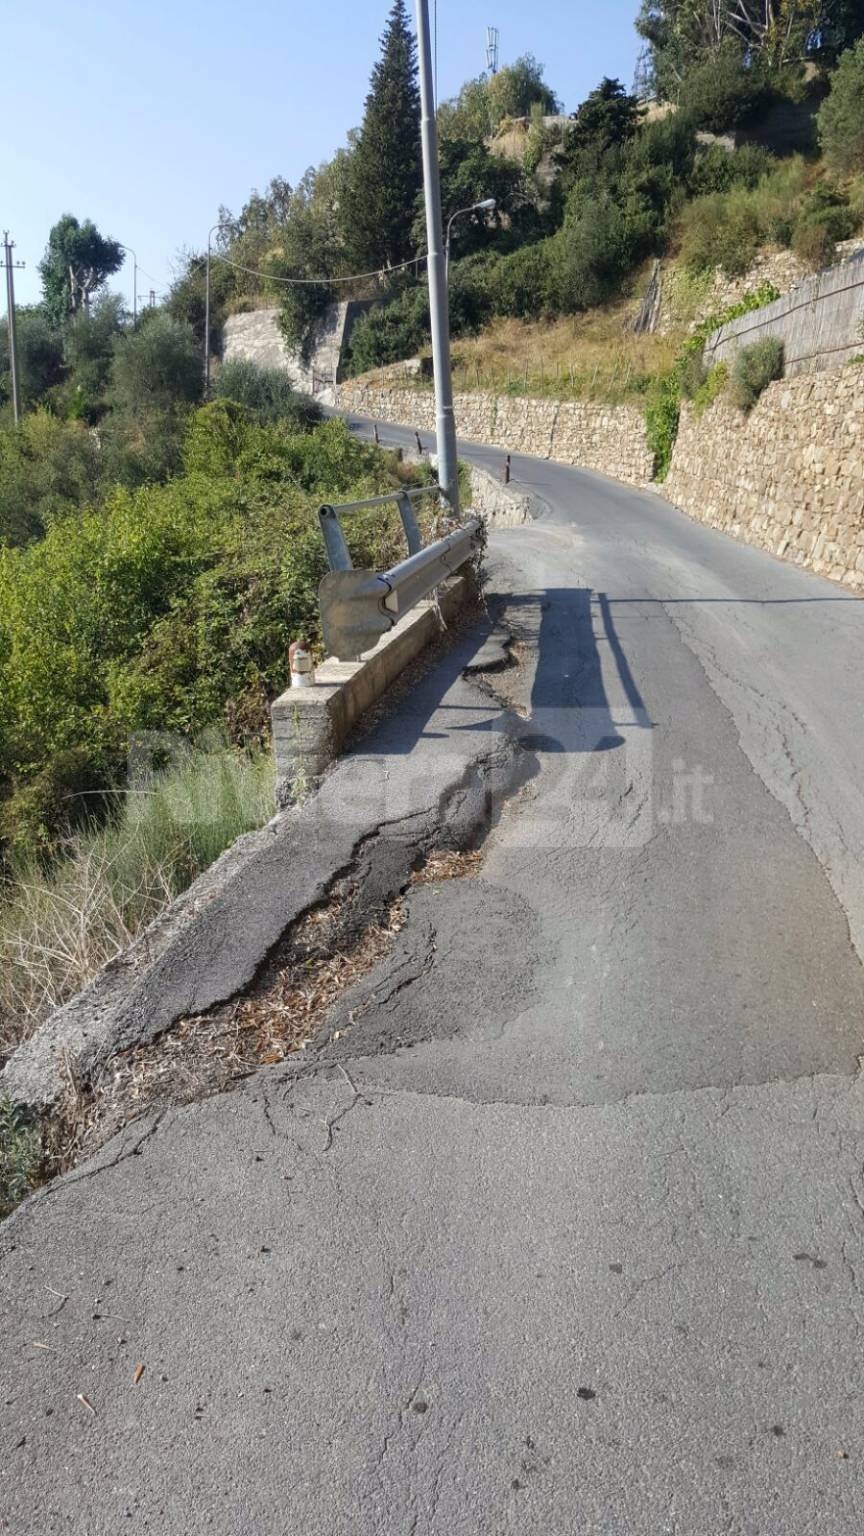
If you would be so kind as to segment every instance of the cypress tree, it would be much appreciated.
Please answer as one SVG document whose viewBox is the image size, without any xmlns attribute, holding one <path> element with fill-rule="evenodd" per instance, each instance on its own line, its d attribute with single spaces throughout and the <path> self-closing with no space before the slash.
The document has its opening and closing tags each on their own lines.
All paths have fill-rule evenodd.
<svg viewBox="0 0 864 1536">
<path fill-rule="evenodd" d="M 363 123 L 351 159 L 343 200 L 345 241 L 356 271 L 396 265 L 414 255 L 409 232 L 416 212 L 415 201 L 422 184 L 420 141 L 420 106 L 415 38 L 409 26 L 404 0 L 394 0 L 366 100 Z"/>
</svg>

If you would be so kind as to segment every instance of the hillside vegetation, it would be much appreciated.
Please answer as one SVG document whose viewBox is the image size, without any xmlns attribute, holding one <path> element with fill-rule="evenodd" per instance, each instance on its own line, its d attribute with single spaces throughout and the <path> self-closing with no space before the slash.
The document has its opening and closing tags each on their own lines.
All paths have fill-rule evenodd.
<svg viewBox="0 0 864 1536">
<path fill-rule="evenodd" d="M 858 0 L 789 1 L 780 23 L 773 7 L 750 0 L 735 5 L 646 0 L 636 22 L 645 45 L 635 88 L 605 77 L 569 117 L 547 81 L 542 66 L 529 54 L 491 76 L 469 81 L 438 113 L 443 217 L 494 196 L 496 211 L 463 215 L 454 223 L 450 278 L 451 328 L 458 343 L 512 320 L 541 326 L 625 304 L 639 294 L 649 260 L 662 255 L 693 281 L 718 268 L 731 277 L 745 272 L 760 248 L 789 249 L 805 271 L 831 262 L 838 243 L 856 233 L 864 216 L 863 8 Z M 354 328 L 348 369 L 356 375 L 422 353 L 429 343 L 428 299 L 422 260 L 425 230 L 416 147 L 419 126 L 412 42 L 401 0 L 394 5 L 360 129 L 351 144 L 292 188 L 277 180 L 235 217 L 224 211 L 214 327 L 228 310 L 268 300 L 281 306 L 283 330 L 293 346 L 308 347 L 317 317 L 334 297 L 372 298 L 375 307 Z M 201 264 L 192 256 L 171 300 L 174 314 L 200 325 Z M 283 280 L 314 276 L 330 280 L 301 289 L 282 286 Z M 399 187 L 399 219 L 388 213 L 386 187 Z M 375 278 L 335 283 L 352 273 L 372 270 Z M 525 356 L 511 358 L 511 371 L 524 370 Z"/>
</svg>

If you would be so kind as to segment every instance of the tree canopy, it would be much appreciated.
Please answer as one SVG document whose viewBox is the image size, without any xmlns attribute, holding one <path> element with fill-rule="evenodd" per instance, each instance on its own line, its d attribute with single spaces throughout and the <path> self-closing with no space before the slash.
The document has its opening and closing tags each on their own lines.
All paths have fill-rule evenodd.
<svg viewBox="0 0 864 1536">
<path fill-rule="evenodd" d="M 465 83 L 456 97 L 441 104 L 438 111 L 439 135 L 442 141 L 453 139 L 480 141 L 494 133 L 505 118 L 528 118 L 536 108 L 542 116 L 560 112 L 560 104 L 554 92 L 545 81 L 543 65 L 529 52 L 502 68 L 494 75 L 482 75 Z"/>
<path fill-rule="evenodd" d="M 830 91 L 819 112 L 818 129 L 821 146 L 831 167 L 836 171 L 847 173 L 864 169 L 864 39 L 860 39 L 854 46 L 842 54 L 832 81 Z"/>
<path fill-rule="evenodd" d="M 117 241 L 102 235 L 91 219 L 81 223 L 72 214 L 65 214 L 51 229 L 45 253 L 39 266 L 46 309 L 55 320 L 60 321 L 88 307 L 94 294 L 103 286 L 108 277 L 120 269 L 124 259 L 123 249 Z"/>
<path fill-rule="evenodd" d="M 864 32 L 864 0 L 788 0 L 779 8 L 774 0 L 644 0 L 635 27 L 648 44 L 654 93 L 661 99 L 677 100 L 682 85 L 693 66 L 723 49 L 737 57 L 739 69 L 762 69 L 774 74 L 800 66 L 808 56 L 832 59 Z"/>
</svg>

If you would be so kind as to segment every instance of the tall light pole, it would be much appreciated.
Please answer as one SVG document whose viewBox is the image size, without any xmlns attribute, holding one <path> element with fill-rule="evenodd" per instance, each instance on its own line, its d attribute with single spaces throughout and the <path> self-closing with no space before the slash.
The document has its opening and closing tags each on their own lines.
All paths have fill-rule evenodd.
<svg viewBox="0 0 864 1536">
<path fill-rule="evenodd" d="M 454 220 L 466 214 L 478 211 L 494 211 L 497 205 L 497 201 L 493 196 L 477 202 L 465 208 L 458 210 L 451 215 L 447 223 L 445 242 L 445 274 L 449 282 L 449 268 L 451 233 L 451 228 Z"/>
<path fill-rule="evenodd" d="M 133 249 L 118 242 L 121 250 L 133 256 L 133 329 L 137 323 L 137 273 L 138 269 L 137 256 Z"/>
<path fill-rule="evenodd" d="M 19 425 L 21 414 L 20 387 L 15 320 L 14 271 L 16 267 L 21 268 L 25 264 L 13 261 L 12 253 L 15 243 L 10 241 L 8 231 L 4 231 L 3 241 L 4 247 L 4 263 L 6 271 L 7 299 L 7 316 L 13 413 L 14 425 Z"/>
<path fill-rule="evenodd" d="M 421 138 L 427 235 L 429 298 L 434 380 L 439 483 L 454 515 L 459 514 L 458 469 L 455 423 L 453 408 L 446 273 L 445 269 L 438 158 L 437 132 L 433 87 L 428 0 L 416 0 L 419 77 L 421 101 Z"/>
</svg>

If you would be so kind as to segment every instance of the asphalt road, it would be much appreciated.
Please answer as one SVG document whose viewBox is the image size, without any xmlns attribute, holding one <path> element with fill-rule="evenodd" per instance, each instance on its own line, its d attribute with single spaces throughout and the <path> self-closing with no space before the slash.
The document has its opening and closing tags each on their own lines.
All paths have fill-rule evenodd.
<svg viewBox="0 0 864 1536">
<path fill-rule="evenodd" d="M 782 1536 L 858 1536 L 864 1525 L 864 1423 L 860 1360 L 864 1306 L 864 1095 L 858 1071 L 864 1033 L 861 722 L 864 705 L 864 606 L 842 590 L 691 522 L 656 496 L 544 462 L 514 459 L 514 479 L 543 500 L 541 520 L 490 540 L 490 606 L 518 641 L 519 667 L 502 676 L 503 701 L 454 680 L 452 666 L 359 748 L 406 788 L 420 756 L 516 733 L 529 768 L 523 787 L 496 806 L 478 874 L 413 889 L 395 949 L 338 1007 L 329 1027 L 341 1034 L 306 1078 L 272 1067 L 231 1093 L 138 1127 L 24 1209 L 1 1237 L 5 1317 L 0 1528 L 16 1533 L 289 1533 L 293 1536 Z"/>
</svg>

